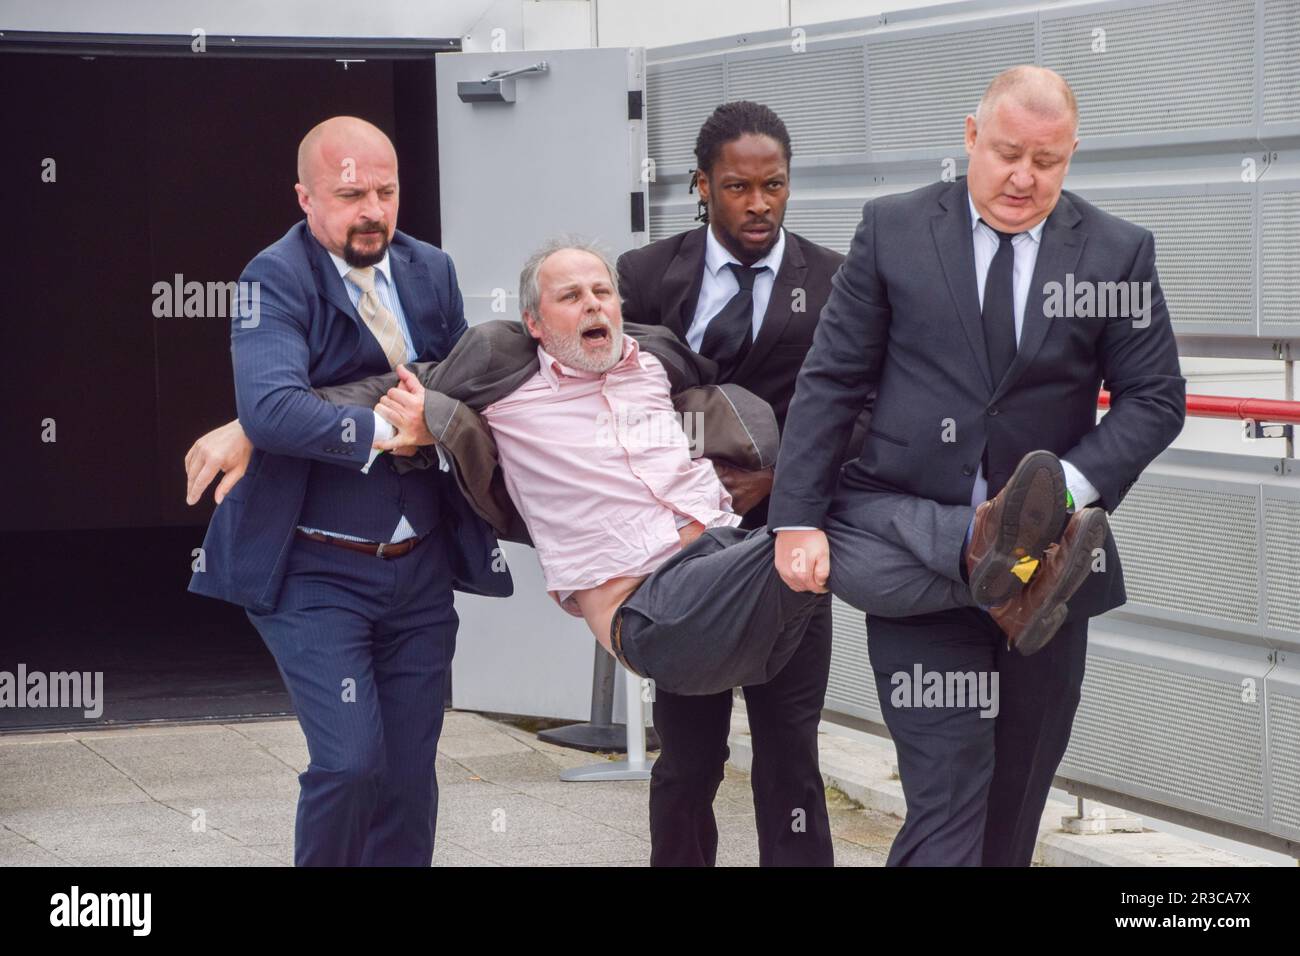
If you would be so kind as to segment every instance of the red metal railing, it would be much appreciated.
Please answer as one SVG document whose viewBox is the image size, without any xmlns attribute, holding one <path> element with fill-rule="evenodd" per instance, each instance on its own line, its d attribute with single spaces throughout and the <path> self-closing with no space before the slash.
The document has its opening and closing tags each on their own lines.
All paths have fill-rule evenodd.
<svg viewBox="0 0 1300 956">
<path fill-rule="evenodd" d="M 1186 398 L 1187 412 L 1190 416 L 1216 419 L 1245 420 L 1274 423 L 1300 424 L 1300 401 L 1291 401 L 1188 394 Z M 1110 393 L 1104 389 L 1099 395 L 1098 407 L 1103 409 L 1110 408 Z"/>
</svg>

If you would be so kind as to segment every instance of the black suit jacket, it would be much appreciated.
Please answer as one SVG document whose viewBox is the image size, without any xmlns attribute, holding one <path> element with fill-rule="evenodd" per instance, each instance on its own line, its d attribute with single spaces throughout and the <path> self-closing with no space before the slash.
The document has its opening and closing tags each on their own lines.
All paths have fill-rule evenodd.
<svg viewBox="0 0 1300 956">
<path fill-rule="evenodd" d="M 786 229 L 783 257 L 757 338 L 730 380 L 759 396 L 773 407 L 779 426 L 783 427 L 799 369 L 812 345 L 814 328 L 831 289 L 831 278 L 845 257 L 799 236 Z M 624 253 L 617 262 L 618 279 L 625 321 L 663 325 L 683 339 L 694 316 L 703 280 L 707 224 Z M 803 290 L 801 302 L 796 296 L 796 290 Z"/>
<path fill-rule="evenodd" d="M 838 479 L 845 489 L 889 489 L 952 504 L 969 504 L 980 459 L 988 446 L 990 489 L 1000 488 L 1025 452 L 1045 448 L 1072 462 L 1100 492 L 1100 505 L 1113 511 L 1144 468 L 1180 433 L 1185 413 L 1185 390 L 1174 337 L 1155 268 L 1152 233 L 1104 212 L 1066 191 L 1045 222 L 1016 358 L 1001 383 L 991 379 L 978 298 L 970 212 L 964 178 L 868 201 L 848 255 L 817 326 L 813 349 L 800 374 L 776 473 L 769 524 L 820 526 Z M 1150 282 L 1149 316 L 1046 317 L 1048 283 L 1067 284 L 1067 273 L 1074 283 Z M 1124 603 L 1123 583 L 1113 539 L 1107 539 L 1107 574 L 1093 574 L 1070 606 L 1090 616 Z M 871 385 L 878 387 L 873 416 L 861 455 L 840 474 L 837 464 L 857 408 Z M 1096 401 L 1103 381 L 1112 393 L 1110 412 L 1097 424 Z"/>
</svg>

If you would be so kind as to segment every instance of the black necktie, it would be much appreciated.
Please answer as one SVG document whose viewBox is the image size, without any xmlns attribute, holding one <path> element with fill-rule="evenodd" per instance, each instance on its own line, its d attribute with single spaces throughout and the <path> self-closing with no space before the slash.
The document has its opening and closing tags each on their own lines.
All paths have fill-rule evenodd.
<svg viewBox="0 0 1300 956">
<path fill-rule="evenodd" d="M 1015 323 L 1013 274 L 1014 254 L 1012 241 L 1016 234 L 992 230 L 999 236 L 1000 244 L 992 260 L 986 278 L 981 314 L 986 341 L 987 352 L 995 390 L 1005 376 L 1015 357 L 1017 346 Z"/>
<path fill-rule="evenodd" d="M 701 354 L 719 364 L 719 381 L 728 381 L 743 359 L 752 341 L 753 297 L 753 287 L 756 277 L 765 267 L 751 268 L 733 262 L 726 265 L 736 277 L 739 287 L 736 293 L 710 321 L 705 330 L 700 350 Z"/>
</svg>

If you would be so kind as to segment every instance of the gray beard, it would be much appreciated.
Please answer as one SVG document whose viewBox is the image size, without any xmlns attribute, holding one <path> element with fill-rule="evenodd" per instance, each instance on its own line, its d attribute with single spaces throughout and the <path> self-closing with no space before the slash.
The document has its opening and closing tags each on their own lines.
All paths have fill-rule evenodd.
<svg viewBox="0 0 1300 956">
<path fill-rule="evenodd" d="M 583 349 L 581 333 L 562 335 L 552 332 L 547 334 L 543 346 L 548 354 L 565 366 L 581 371 L 602 375 L 615 365 L 621 357 L 623 345 L 621 329 L 612 329 L 607 351 L 603 354 L 590 354 Z"/>
</svg>

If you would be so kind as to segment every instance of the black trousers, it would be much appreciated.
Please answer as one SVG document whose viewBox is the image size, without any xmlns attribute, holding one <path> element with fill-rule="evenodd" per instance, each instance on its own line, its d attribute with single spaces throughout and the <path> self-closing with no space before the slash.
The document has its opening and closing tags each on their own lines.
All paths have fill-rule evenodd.
<svg viewBox="0 0 1300 956">
<path fill-rule="evenodd" d="M 833 862 L 831 835 L 818 757 L 817 732 L 828 679 L 832 631 L 830 605 L 818 607 L 798 647 L 773 680 L 743 688 L 753 747 L 752 781 L 761 865 L 831 866 Z M 680 696 L 656 689 L 653 707 L 654 725 L 661 742 L 661 751 L 653 767 L 650 791 L 651 864 L 655 866 L 713 866 L 716 861 L 718 832 L 712 804 L 724 775 L 733 696 L 731 691 L 702 696 Z"/>
<path fill-rule="evenodd" d="M 885 721 L 895 742 L 901 781 L 907 804 L 907 817 L 892 846 L 887 865 L 977 866 L 1028 866 L 1031 862 L 1041 817 L 1056 770 L 1067 747 L 1084 675 L 1087 640 L 1087 618 L 1068 619 L 1045 649 L 1026 658 L 1006 647 L 1005 637 L 987 613 L 972 607 L 902 618 L 867 617 L 869 652 Z M 914 690 L 917 674 L 937 673 L 949 684 L 948 675 L 982 674 L 991 690 L 993 673 L 997 675 L 995 708 L 956 697 L 924 701 Z"/>
</svg>

